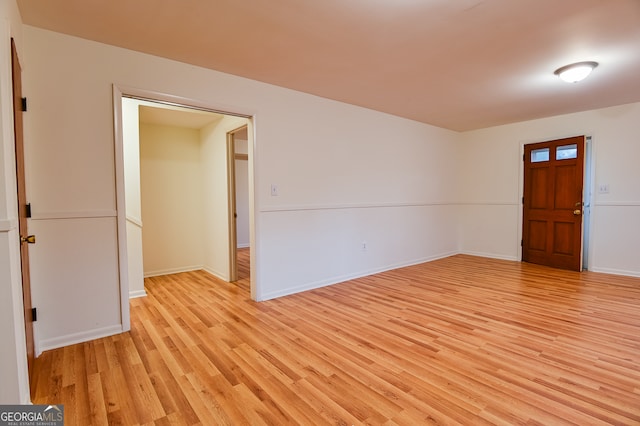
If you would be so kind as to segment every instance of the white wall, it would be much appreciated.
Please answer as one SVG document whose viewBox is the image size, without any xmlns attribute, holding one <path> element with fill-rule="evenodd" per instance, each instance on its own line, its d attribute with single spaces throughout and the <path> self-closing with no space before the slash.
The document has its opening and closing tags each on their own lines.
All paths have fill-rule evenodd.
<svg viewBox="0 0 640 426">
<path fill-rule="evenodd" d="M 204 212 L 206 219 L 204 225 L 204 234 L 205 256 L 204 269 L 213 274 L 227 281 L 230 279 L 229 226 L 228 182 L 227 159 L 227 133 L 247 124 L 247 119 L 241 117 L 225 116 L 219 121 L 207 126 L 200 131 L 202 144 L 202 157 L 207 166 L 203 168 L 204 198 Z"/>
<path fill-rule="evenodd" d="M 519 163 L 520 144 L 584 133 L 594 137 L 595 182 L 610 184 L 610 193 L 594 197 L 592 260 L 593 269 L 638 274 L 640 189 L 638 171 L 631 163 L 638 158 L 638 104 L 528 122 L 460 134 L 392 116 L 221 73 L 39 29 L 24 26 L 24 89 L 29 95 L 30 112 L 25 119 L 29 196 L 34 204 L 39 242 L 33 265 L 33 292 L 47 329 L 40 331 L 40 345 L 59 345 L 115 331 L 122 324 L 118 314 L 118 277 L 113 128 L 111 93 L 112 83 L 190 99 L 219 110 L 255 115 L 255 146 L 251 145 L 254 168 L 249 180 L 256 185 L 251 203 L 255 226 L 252 280 L 256 287 L 255 298 L 262 300 L 391 268 L 463 252 L 515 259 L 518 255 Z M 15 200 L 7 191 L 0 199 L 0 254 L 2 278 L 11 285 L 2 287 L 2 337 L 16 344 L 16 354 L 2 352 L 3 400 L 24 399 L 20 299 L 16 299 L 17 283 Z M 0 89 L 2 103 L 3 189 L 11 190 L 11 120 L 8 114 L 7 73 L 3 71 Z M 7 49 L 0 51 L 0 66 L 7 71 Z M 270 196 L 271 183 L 279 186 L 279 196 Z"/>
<path fill-rule="evenodd" d="M 255 224 L 257 229 L 253 281 L 256 287 L 255 297 L 261 300 L 393 267 L 449 255 L 457 251 L 454 184 L 455 171 L 446 160 L 457 157 L 457 134 L 427 125 L 257 82 L 60 34 L 25 26 L 28 70 L 25 74 L 25 87 L 34 94 L 30 116 L 25 128 L 31 143 L 27 150 L 34 158 L 29 192 L 40 212 L 65 213 L 69 234 L 61 235 L 35 261 L 34 293 L 44 295 L 48 288 L 63 288 L 67 294 L 77 293 L 75 287 L 101 288 L 111 298 L 119 292 L 117 257 L 102 256 L 94 246 L 110 247 L 116 240 L 113 122 L 111 87 L 113 83 L 194 100 L 220 110 L 255 115 Z M 94 313 L 80 321 L 75 299 L 51 307 L 41 319 L 51 325 L 43 339 L 61 342 L 75 331 L 61 325 L 73 322 L 87 335 L 99 332 L 95 318 L 107 316 L 111 308 L 89 299 L 83 308 Z M 99 259 L 104 274 L 88 281 L 58 282 L 58 276 L 75 276 L 83 266 L 62 256 L 63 249 L 76 243 L 94 256 L 87 263 Z M 94 239 L 87 241 L 79 231 L 82 225 L 93 226 Z M 270 197 L 270 183 L 279 184 L 280 196 Z M 55 227 L 54 221 L 41 219 L 41 228 Z M 223 274 L 223 266 L 206 264 L 212 270 Z M 61 275 L 49 270 L 49 264 L 66 273 Z M 120 325 L 120 319 L 112 315 L 110 325 Z M 368 241 L 368 251 L 361 252 L 362 240 Z M 77 220 L 78 212 L 90 217 Z M 339 258 L 335 256 L 337 246 L 343 255 Z"/>
<path fill-rule="evenodd" d="M 640 170 L 635 163 L 640 156 L 640 103 L 631 104 L 468 132 L 461 135 L 463 144 L 460 165 L 464 171 L 459 180 L 461 205 L 460 234 L 461 252 L 519 260 L 519 245 L 521 230 L 521 211 L 522 173 L 521 169 L 523 144 L 579 135 L 593 136 L 594 177 L 595 185 L 609 184 L 609 194 L 594 193 L 592 197 L 590 270 L 640 276 Z"/>
<path fill-rule="evenodd" d="M 22 40 L 22 25 L 17 6 L 14 0 L 8 0 L 0 3 L 0 81 L 0 342 L 0 404 L 25 404 L 30 401 L 24 328 L 17 213 L 13 119 L 13 107 L 10 38 L 14 37 L 21 64 L 24 70 L 24 46 Z M 28 96 L 29 92 L 23 90 L 23 95 Z"/>
<path fill-rule="evenodd" d="M 235 159 L 235 166 L 236 200 L 236 209 L 237 217 L 236 221 L 237 239 L 237 248 L 246 248 L 250 246 L 250 233 L 249 210 L 249 164 L 248 160 L 242 159 Z M 239 154 L 248 154 L 247 140 L 236 139 L 235 140 L 235 152 Z"/>
<path fill-rule="evenodd" d="M 67 68 L 88 52 L 76 51 L 64 52 L 53 47 L 49 38 L 44 44 L 34 43 L 33 38 L 25 35 L 25 63 L 23 84 L 26 92 L 31 94 L 30 110 L 24 119 L 25 149 L 29 159 L 27 191 L 32 207 L 31 231 L 39 238 L 31 251 L 32 287 L 33 305 L 39 309 L 39 321 L 34 324 L 38 335 L 37 346 L 43 350 L 116 333 L 124 329 L 120 312 L 120 296 L 117 242 L 114 143 L 102 143 L 107 138 L 113 140 L 113 111 L 111 87 L 107 84 L 96 86 L 96 76 L 89 70 Z M 110 68 L 108 64 L 100 60 L 94 66 Z"/>
<path fill-rule="evenodd" d="M 37 237 L 37 244 L 33 245 L 31 257 L 32 303 L 38 310 L 38 320 L 34 325 L 38 331 L 41 351 L 115 333 L 121 331 L 120 322 L 120 298 L 119 287 L 112 285 L 119 282 L 117 265 L 118 261 L 117 244 L 117 236 L 114 217 L 76 217 L 78 218 L 33 220 L 33 225 L 30 229 Z"/>
<path fill-rule="evenodd" d="M 171 126 L 140 123 L 140 177 L 142 189 L 142 200 L 144 276 L 152 276 L 201 269 L 204 262 L 204 240 L 203 236 L 204 214 L 202 164 L 200 150 L 200 134 L 198 130 Z"/>
</svg>

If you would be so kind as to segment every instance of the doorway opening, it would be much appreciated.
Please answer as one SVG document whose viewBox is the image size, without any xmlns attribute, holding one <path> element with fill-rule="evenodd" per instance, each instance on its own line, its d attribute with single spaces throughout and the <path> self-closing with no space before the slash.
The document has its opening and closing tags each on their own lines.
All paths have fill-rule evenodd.
<svg viewBox="0 0 640 426">
<path fill-rule="evenodd" d="M 236 180 L 229 181 L 230 172 L 236 165 L 228 160 L 234 156 L 234 146 L 228 142 L 230 134 L 245 128 L 247 153 L 245 205 L 252 210 L 253 182 L 248 175 L 253 167 L 253 128 L 251 115 L 224 111 L 183 99 L 131 89 L 121 90 L 114 86 L 118 236 L 120 267 L 122 321 L 124 330 L 130 329 L 129 298 L 145 296 L 144 277 L 202 269 L 226 281 L 233 281 L 235 272 L 236 243 L 231 241 L 235 231 L 235 210 L 236 194 L 230 190 L 235 188 Z M 253 212 L 242 212 L 249 217 L 249 247 L 254 247 Z M 251 297 L 255 299 L 255 281 L 250 282 Z M 255 269 L 255 261 L 249 267 Z"/>
<path fill-rule="evenodd" d="M 227 133 L 227 172 L 229 209 L 228 209 L 230 225 L 229 229 L 230 277 L 229 281 L 234 282 L 241 278 L 244 279 L 249 278 L 245 272 L 240 278 L 238 273 L 238 257 L 241 253 L 243 266 L 249 261 L 250 240 L 249 207 L 249 186 L 248 126 L 244 125 Z"/>
</svg>

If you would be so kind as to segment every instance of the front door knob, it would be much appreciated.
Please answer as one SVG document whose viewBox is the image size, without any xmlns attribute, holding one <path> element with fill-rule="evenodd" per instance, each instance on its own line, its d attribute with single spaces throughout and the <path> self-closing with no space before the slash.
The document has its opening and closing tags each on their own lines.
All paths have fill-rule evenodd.
<svg viewBox="0 0 640 426">
<path fill-rule="evenodd" d="M 573 214 L 577 216 L 581 215 L 581 210 L 579 209 L 577 209 L 573 211 Z"/>
</svg>

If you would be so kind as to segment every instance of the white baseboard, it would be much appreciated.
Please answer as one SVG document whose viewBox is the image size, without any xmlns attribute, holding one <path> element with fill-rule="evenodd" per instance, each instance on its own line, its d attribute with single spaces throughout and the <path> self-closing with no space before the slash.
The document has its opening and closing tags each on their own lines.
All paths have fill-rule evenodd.
<svg viewBox="0 0 640 426">
<path fill-rule="evenodd" d="M 214 276 L 216 276 L 215 277 L 227 282 L 229 281 L 229 277 L 221 273 L 210 268 L 205 266 L 206 267 L 201 268 L 201 269 Z"/>
<path fill-rule="evenodd" d="M 251 247 L 250 246 L 250 243 L 239 243 L 237 246 L 238 249 L 247 248 Z"/>
<path fill-rule="evenodd" d="M 640 271 L 634 271 L 624 270 L 613 268 L 589 267 L 588 270 L 592 272 L 604 273 L 614 275 L 626 276 L 633 277 L 640 277 Z M 487 258 L 503 260 L 514 261 L 520 261 L 522 260 L 514 256 L 499 255 L 492 253 L 481 252 L 467 251 L 463 251 L 459 253 L 462 254 Z"/>
<path fill-rule="evenodd" d="M 144 278 L 148 278 L 158 276 L 188 272 L 203 270 L 212 275 L 220 279 L 225 281 L 229 281 L 229 277 L 225 275 L 206 266 L 199 265 L 197 266 L 188 267 L 182 268 L 178 268 L 156 271 L 152 271 L 144 273 Z M 135 296 L 131 295 L 134 293 L 139 293 L 137 292 L 130 293 L 130 298 L 137 297 L 141 297 L 146 296 L 146 293 Z"/>
<path fill-rule="evenodd" d="M 49 350 L 97 339 L 117 334 L 123 332 L 121 324 L 111 326 L 67 335 L 49 339 L 41 340 L 38 346 L 38 352 L 35 356 L 39 356 L 43 352 Z"/>
<path fill-rule="evenodd" d="M 134 291 L 130 291 L 129 294 L 129 298 L 132 299 L 142 297 L 146 297 L 147 295 L 146 291 L 144 290 L 138 290 Z"/>
<path fill-rule="evenodd" d="M 467 251 L 462 251 L 458 253 L 460 254 L 488 258 L 502 260 L 515 261 L 519 261 L 522 259 L 519 259 L 515 256 L 504 255 L 492 253 L 483 252 Z"/>
<path fill-rule="evenodd" d="M 343 282 L 392 270 L 415 265 L 432 261 L 452 256 L 458 254 L 457 252 L 447 252 L 436 255 L 405 262 L 389 265 L 382 267 L 345 275 L 315 282 L 309 283 L 279 291 L 258 295 L 257 301 L 264 301 L 293 294 L 314 289 L 336 284 Z"/>
<path fill-rule="evenodd" d="M 620 269 L 610 268 L 591 267 L 590 266 L 589 271 L 608 274 L 625 276 L 634 277 L 640 277 L 640 272 L 636 271 L 618 270 Z"/>
<path fill-rule="evenodd" d="M 144 278 L 180 273 L 194 271 L 203 269 L 203 265 L 196 265 L 194 266 L 190 266 L 175 268 L 153 271 L 148 271 L 144 273 Z"/>
</svg>

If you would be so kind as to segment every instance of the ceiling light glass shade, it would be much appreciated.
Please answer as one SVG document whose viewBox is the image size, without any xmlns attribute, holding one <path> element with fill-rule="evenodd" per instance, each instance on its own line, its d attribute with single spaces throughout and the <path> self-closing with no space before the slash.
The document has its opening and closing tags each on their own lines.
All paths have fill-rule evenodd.
<svg viewBox="0 0 640 426">
<path fill-rule="evenodd" d="M 588 61 L 586 62 L 582 62 L 576 63 L 561 67 L 553 73 L 557 75 L 565 82 L 573 83 L 578 82 L 586 78 L 591 72 L 594 68 L 598 66 L 597 62 Z"/>
</svg>

